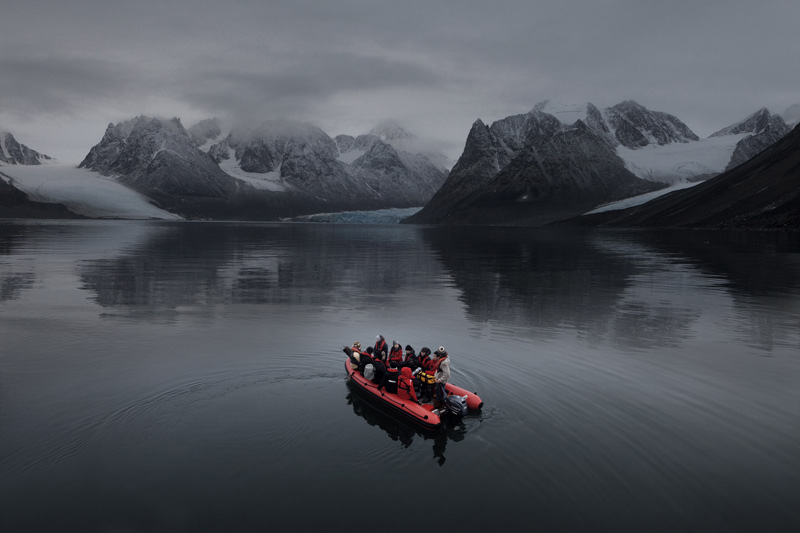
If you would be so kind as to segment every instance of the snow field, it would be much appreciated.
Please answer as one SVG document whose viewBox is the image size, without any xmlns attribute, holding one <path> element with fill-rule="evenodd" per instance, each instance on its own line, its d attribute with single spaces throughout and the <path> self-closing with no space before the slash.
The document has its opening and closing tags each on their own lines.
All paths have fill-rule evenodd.
<svg viewBox="0 0 800 533">
<path fill-rule="evenodd" d="M 181 217 L 152 205 L 144 196 L 124 186 L 113 179 L 88 170 L 79 168 L 75 165 L 53 162 L 48 162 L 40 165 L 0 165 L 0 174 L 4 180 L 27 194 L 31 200 L 47 203 L 60 203 L 76 214 L 94 218 L 157 219 L 181 219 Z"/>
</svg>

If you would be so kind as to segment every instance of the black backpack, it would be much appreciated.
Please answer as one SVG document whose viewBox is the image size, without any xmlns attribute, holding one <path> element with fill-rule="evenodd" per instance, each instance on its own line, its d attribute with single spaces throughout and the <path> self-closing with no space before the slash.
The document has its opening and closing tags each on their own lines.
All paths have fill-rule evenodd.
<svg viewBox="0 0 800 533">
<path fill-rule="evenodd" d="M 375 367 L 375 373 L 374 377 L 372 381 L 377 384 L 382 384 L 386 373 L 386 368 L 383 362 L 376 358 L 373 362 L 373 366 Z"/>
<path fill-rule="evenodd" d="M 386 376 L 384 382 L 384 386 L 387 392 L 393 393 L 397 393 L 398 387 L 398 378 L 399 372 L 395 369 L 390 369 L 386 371 Z"/>
</svg>

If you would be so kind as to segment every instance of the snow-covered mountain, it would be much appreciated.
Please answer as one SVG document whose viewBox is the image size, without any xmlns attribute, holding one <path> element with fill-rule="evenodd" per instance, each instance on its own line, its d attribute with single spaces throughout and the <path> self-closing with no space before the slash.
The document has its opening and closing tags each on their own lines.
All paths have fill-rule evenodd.
<svg viewBox="0 0 800 533">
<path fill-rule="evenodd" d="M 354 137 L 347 135 L 339 135 L 334 139 L 339 152 L 338 159 L 349 165 L 351 170 L 373 189 L 383 189 L 389 194 L 406 198 L 420 206 L 428 201 L 444 182 L 447 173 L 441 163 L 443 155 L 424 150 L 416 137 L 393 121 L 384 121 L 367 134 Z"/>
<path fill-rule="evenodd" d="M 40 153 L 18 142 L 12 133 L 0 130 L 0 162 L 12 165 L 37 165 L 44 161 L 51 160 L 49 156 Z"/>
<path fill-rule="evenodd" d="M 699 140 L 698 136 L 691 131 L 685 124 L 675 117 L 666 113 L 649 110 L 632 100 L 628 100 L 605 109 L 604 116 L 615 139 L 623 146 L 633 149 L 655 144 L 661 146 L 674 143 L 686 143 Z"/>
<path fill-rule="evenodd" d="M 781 229 L 800 229 L 800 175 L 796 172 L 800 164 L 800 126 L 796 126 L 789 133 L 748 161 L 722 174 L 690 188 L 672 193 L 624 210 L 610 210 L 587 215 L 571 221 L 579 224 L 620 226 L 741 228 L 760 229 L 768 228 Z"/>
<path fill-rule="evenodd" d="M 79 167 L 95 171 L 106 176 L 114 176 L 121 182 L 151 197 L 168 203 L 178 197 L 202 197 L 218 199 L 227 199 L 240 189 L 243 184 L 224 173 L 209 155 L 200 150 L 177 118 L 163 119 L 141 116 L 115 125 L 109 124 L 101 141 L 92 148 Z"/>
<path fill-rule="evenodd" d="M 790 130 L 782 117 L 776 114 L 772 115 L 765 107 L 745 119 L 712 134 L 709 138 L 745 135 L 736 144 L 730 160 L 725 169 L 729 170 L 751 159 L 756 155 L 788 134 Z"/>
<path fill-rule="evenodd" d="M 4 146 L 0 160 L 0 217 L 65 218 L 86 217 L 91 218 L 172 219 L 180 217 L 155 206 L 143 195 L 109 177 L 84 168 L 76 168 L 74 164 L 62 163 L 17 143 L 9 133 L 1 137 Z"/>
<path fill-rule="evenodd" d="M 786 134 L 788 130 L 783 120 L 764 109 L 702 140 L 677 118 L 666 113 L 650 110 L 630 100 L 602 110 L 591 104 L 563 105 L 548 101 L 539 102 L 529 113 L 504 118 L 487 127 L 478 119 L 468 136 L 464 152 L 442 188 L 425 208 L 408 220 L 412 222 L 527 223 L 541 223 L 567 216 L 593 201 L 605 203 L 674 184 L 711 177 L 748 159 Z"/>
<path fill-rule="evenodd" d="M 444 185 L 421 211 L 406 221 L 418 223 L 523 224 L 540 224 L 582 212 L 588 207 L 657 189 L 664 185 L 638 178 L 625 168 L 625 163 L 616 153 L 611 131 L 602 121 L 596 120 L 590 125 L 580 119 L 568 126 L 538 105 L 527 114 L 513 116 L 497 121 L 488 127 L 480 119 L 474 123 L 468 136 L 463 154 L 454 167 Z M 586 106 L 583 110 L 596 117 L 594 106 Z M 561 118 L 578 110 L 564 110 Z"/>
<path fill-rule="evenodd" d="M 242 179 L 257 188 L 277 192 L 292 190 L 306 193 L 312 196 L 334 201 L 345 199 L 355 193 L 353 183 L 344 166 L 336 160 L 337 150 L 335 143 L 320 129 L 310 124 L 278 120 L 270 120 L 251 130 L 239 129 L 233 131 L 221 141 L 211 146 L 209 153 L 229 175 Z"/>
<path fill-rule="evenodd" d="M 787 133 L 789 129 L 779 116 L 770 114 L 768 110 L 762 109 L 742 120 L 717 132 L 705 139 L 701 139 L 676 117 L 662 112 L 650 111 L 633 101 L 629 100 L 601 111 L 591 104 L 566 105 L 544 100 L 533 108 L 552 115 L 565 125 L 571 125 L 577 120 L 581 120 L 597 132 L 606 135 L 615 143 L 617 153 L 625 162 L 627 168 L 641 178 L 671 184 L 688 180 L 704 179 L 720 173 L 749 159 Z"/>
<path fill-rule="evenodd" d="M 444 181 L 444 173 L 428 162 L 424 156 L 399 151 L 376 135 L 363 135 L 355 138 L 343 135 L 333 139 L 315 125 L 273 119 L 252 130 L 235 130 L 220 142 L 211 146 L 208 151 L 224 171 L 259 188 L 277 192 L 289 190 L 296 191 L 327 202 L 332 206 L 369 209 L 418 206 L 424 204 Z M 389 137 L 409 138 L 401 132 L 386 130 Z"/>
</svg>

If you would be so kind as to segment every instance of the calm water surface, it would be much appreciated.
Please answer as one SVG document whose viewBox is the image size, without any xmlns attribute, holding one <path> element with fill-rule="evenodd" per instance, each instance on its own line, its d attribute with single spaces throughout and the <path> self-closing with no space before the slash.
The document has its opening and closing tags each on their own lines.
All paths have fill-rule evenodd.
<svg viewBox="0 0 800 533">
<path fill-rule="evenodd" d="M 456 530 L 709 531 L 800 531 L 800 235 L 772 233 L 586 231 L 582 230 L 140 222 L 5 222 L 0 228 L 0 531 L 219 531 L 407 529 L 448 525 Z M 373 342 L 377 333 L 415 347 L 444 345 L 452 355 L 453 382 L 480 393 L 487 407 L 436 433 L 423 434 L 389 417 L 355 395 L 345 383 L 343 344 Z"/>
</svg>

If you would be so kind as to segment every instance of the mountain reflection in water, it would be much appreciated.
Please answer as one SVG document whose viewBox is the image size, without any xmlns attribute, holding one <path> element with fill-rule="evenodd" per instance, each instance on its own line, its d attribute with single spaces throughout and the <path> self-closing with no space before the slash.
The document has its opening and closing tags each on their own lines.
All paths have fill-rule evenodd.
<svg viewBox="0 0 800 533">
<path fill-rule="evenodd" d="M 795 233 L 635 231 L 579 229 L 93 221 L 0 221 L 0 502 L 0 531 L 50 531 L 54 530 L 199 531 L 351 527 L 353 495 L 424 494 L 447 487 L 457 490 L 458 508 L 426 518 L 428 527 L 481 531 L 497 529 L 795 531 L 800 518 L 800 236 Z M 453 383 L 481 394 L 485 408 L 434 434 L 421 432 L 356 396 L 345 384 L 343 344 L 373 344 L 376 334 L 419 348 L 445 346 L 452 358 Z"/>
</svg>

